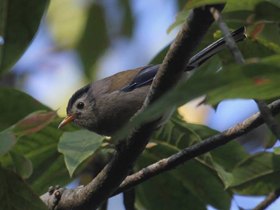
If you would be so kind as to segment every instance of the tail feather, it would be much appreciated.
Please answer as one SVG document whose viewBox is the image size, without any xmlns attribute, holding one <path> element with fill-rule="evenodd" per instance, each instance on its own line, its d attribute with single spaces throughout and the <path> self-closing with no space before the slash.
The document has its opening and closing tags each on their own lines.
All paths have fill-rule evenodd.
<svg viewBox="0 0 280 210">
<path fill-rule="evenodd" d="M 187 67 L 186 71 L 190 71 L 198 67 L 210 58 L 225 48 L 226 48 L 226 43 L 224 38 L 220 38 L 220 39 L 211 44 L 195 55 L 191 58 Z M 235 41 L 237 42 L 245 40 L 247 36 L 243 33 L 245 33 L 245 27 L 242 27 L 232 32 L 232 35 Z"/>
</svg>

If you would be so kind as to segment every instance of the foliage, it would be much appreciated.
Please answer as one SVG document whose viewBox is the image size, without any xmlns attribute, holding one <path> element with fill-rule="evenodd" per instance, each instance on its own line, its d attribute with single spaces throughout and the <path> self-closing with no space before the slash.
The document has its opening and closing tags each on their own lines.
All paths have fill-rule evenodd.
<svg viewBox="0 0 280 210">
<path fill-rule="evenodd" d="M 27 94 L 15 89 L 0 87 L 0 193 L 1 207 L 7 209 L 45 209 L 38 196 L 46 191 L 49 186 L 58 184 L 66 185 L 79 176 L 81 171 L 92 162 L 99 163 L 101 158 L 108 159 L 106 149 L 113 146 L 113 141 L 107 141 L 105 147 L 101 146 L 105 138 L 69 125 L 61 130 L 56 129 L 62 119 L 56 116 L 56 113 Z M 248 40 L 238 44 L 247 62 L 243 65 L 235 64 L 230 53 L 226 50 L 201 66 L 189 80 L 183 82 L 155 103 L 145 112 L 137 116 L 133 122 L 123 128 L 117 135 L 123 136 L 135 126 L 159 116 L 167 109 L 184 104 L 196 98 L 207 95 L 205 103 L 215 106 L 223 100 L 239 98 L 272 100 L 279 97 L 280 46 L 278 29 L 280 5 L 278 1 L 250 0 L 237 1 L 233 0 L 191 0 L 186 2 L 179 1 L 182 10 L 178 14 L 174 23 L 168 29 L 168 33 L 184 22 L 190 13 L 190 9 L 206 4 L 228 2 L 224 12 L 225 20 L 232 29 L 245 25 L 248 29 Z M 146 209 L 178 209 L 182 206 L 192 209 L 206 209 L 207 204 L 219 209 L 229 209 L 233 194 L 250 195 L 265 195 L 279 187 L 279 160 L 280 149 L 273 146 L 277 139 L 267 131 L 264 148 L 273 148 L 274 152 L 263 152 L 248 154 L 242 145 L 234 141 L 190 161 L 170 172 L 148 181 L 136 188 L 136 204 Z M 46 21 L 59 50 L 75 49 L 79 55 L 84 68 L 84 74 L 87 79 L 95 78 L 95 65 L 110 45 L 108 18 L 102 4 L 97 1 L 77 7 L 77 2 L 68 0 L 58 1 L 52 0 L 47 12 Z M 0 74 L 6 73 L 20 57 L 35 35 L 48 2 L 31 0 L 27 1 L 4 0 L 0 5 L 0 35 L 5 41 L 0 46 Z M 148 165 L 173 154 L 187 147 L 198 143 L 218 132 L 205 126 L 186 123 L 176 112 L 171 119 L 152 137 L 153 146 L 146 149 L 133 170 L 139 170 Z M 119 31 L 115 32 L 118 36 L 129 37 L 133 34 L 135 21 L 131 9 L 130 1 L 118 0 L 119 5 L 124 9 L 124 16 Z M 215 23 L 202 41 L 201 48 L 222 36 Z M 169 48 L 167 45 L 151 62 L 155 64 L 161 62 Z M 94 165 L 97 172 L 101 166 Z"/>
</svg>

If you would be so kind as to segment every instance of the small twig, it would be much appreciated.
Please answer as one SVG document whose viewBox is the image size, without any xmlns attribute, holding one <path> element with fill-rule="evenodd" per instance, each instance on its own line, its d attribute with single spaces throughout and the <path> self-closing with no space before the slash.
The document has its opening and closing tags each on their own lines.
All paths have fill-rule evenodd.
<svg viewBox="0 0 280 210">
<path fill-rule="evenodd" d="M 225 39 L 226 43 L 230 50 L 237 64 L 244 64 L 245 62 L 242 54 L 237 46 L 237 45 L 232 36 L 226 23 L 225 23 L 221 14 L 218 10 L 213 7 L 209 9 L 212 13 L 214 18 L 217 22 L 222 32 Z M 255 100 L 258 106 L 262 116 L 266 123 L 269 128 L 272 132 L 277 138 L 278 139 L 280 139 L 280 127 L 270 112 L 265 101 L 259 100 Z"/>
<path fill-rule="evenodd" d="M 267 106 L 266 102 L 262 100 L 255 100 L 261 113 L 261 115 L 269 128 L 276 137 L 278 139 L 280 139 L 280 126 L 277 122 L 276 120 L 272 115 L 268 107 Z"/>
<path fill-rule="evenodd" d="M 226 43 L 230 50 L 237 64 L 244 64 L 245 62 L 242 54 L 237 46 L 237 45 L 234 39 L 231 34 L 227 25 L 223 19 L 222 15 L 221 14 L 216 8 L 212 7 L 213 8 L 210 8 L 211 13 L 212 13 L 215 20 L 217 22 L 220 29 L 221 30 L 226 42 Z"/>
<path fill-rule="evenodd" d="M 210 151 L 231 141 L 238 137 L 242 136 L 246 134 L 259 126 L 264 123 L 264 121 L 260 113 L 260 111 L 245 120 L 229 129 L 214 136 L 204 140 L 200 143 L 184 149 L 168 158 L 163 159 L 127 177 L 120 186 L 118 190 L 113 194 L 115 195 L 138 185 L 148 180 L 157 175 L 175 168 L 181 164 L 198 156 Z M 280 99 L 268 105 L 272 114 L 275 115 L 280 112 Z"/>
<path fill-rule="evenodd" d="M 280 189 L 278 189 L 272 192 L 266 197 L 264 201 L 263 201 L 259 204 L 253 209 L 251 210 L 264 210 L 275 201 L 277 200 L 275 199 L 278 199 L 280 195 Z"/>
</svg>

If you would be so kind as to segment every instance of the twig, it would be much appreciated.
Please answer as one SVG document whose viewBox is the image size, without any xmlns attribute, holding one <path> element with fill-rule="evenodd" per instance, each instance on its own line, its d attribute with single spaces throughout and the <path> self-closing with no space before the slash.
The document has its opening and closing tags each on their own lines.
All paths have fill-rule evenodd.
<svg viewBox="0 0 280 210">
<path fill-rule="evenodd" d="M 280 127 L 276 120 L 272 115 L 268 107 L 267 106 L 266 102 L 262 100 L 255 100 L 261 113 L 261 115 L 269 128 L 276 137 L 278 139 L 280 139 Z"/>
<path fill-rule="evenodd" d="M 109 198 L 112 193 L 116 190 L 131 170 L 135 162 L 143 151 L 157 125 L 157 122 L 152 122 L 141 126 L 135 130 L 119 148 L 117 153 L 107 166 L 99 173 L 95 179 L 90 182 L 87 186 L 72 190 L 68 190 L 63 193 L 60 201 L 56 208 L 57 209 L 70 209 L 74 210 L 79 209 L 96 209 L 105 201 Z M 175 40 L 171 46 L 155 78 L 144 104 L 144 108 L 175 86 L 181 78 L 191 56 L 208 30 L 208 29 L 214 21 L 213 17 L 209 10 L 210 6 L 204 6 L 206 7 L 194 9 L 188 19 L 183 25 Z M 219 10 L 223 10 L 224 4 L 214 6 Z"/>
<path fill-rule="evenodd" d="M 264 201 L 263 201 L 253 209 L 251 210 L 264 210 L 275 201 L 277 200 L 275 199 L 278 199 L 280 195 L 280 189 L 278 189 L 272 192 L 266 197 Z"/>
<path fill-rule="evenodd" d="M 265 122 L 259 112 L 244 120 L 242 123 L 236 125 L 229 129 L 214 136 L 204 140 L 200 143 L 184 149 L 168 158 L 163 159 L 137 172 L 132 175 L 127 177 L 120 186 L 118 190 L 113 195 L 120 193 L 144 182 L 148 180 L 157 175 L 170 170 L 176 167 L 185 162 L 203 154 L 210 151 L 231 141 L 238 137 L 242 136 L 246 134 L 259 126 Z M 280 99 L 269 105 L 269 109 L 273 115 L 280 113 Z"/>
<path fill-rule="evenodd" d="M 219 28 L 220 28 L 225 39 L 226 43 L 230 50 L 237 64 L 244 64 L 245 62 L 242 54 L 237 46 L 237 45 L 232 36 L 227 25 L 223 19 L 223 18 L 220 12 L 215 8 L 213 7 L 209 9 L 213 15 L 214 18 L 218 24 Z"/>
<path fill-rule="evenodd" d="M 245 62 L 242 54 L 237 46 L 237 45 L 232 36 L 226 23 L 225 23 L 221 14 L 218 10 L 213 7 L 209 10 L 212 12 L 214 18 L 217 22 L 222 32 L 225 39 L 226 43 L 230 50 L 237 64 L 244 64 Z M 269 128 L 272 132 L 277 138 L 278 139 L 280 139 L 280 126 L 270 112 L 265 101 L 259 100 L 255 100 L 258 106 L 262 116 L 266 123 Z"/>
</svg>

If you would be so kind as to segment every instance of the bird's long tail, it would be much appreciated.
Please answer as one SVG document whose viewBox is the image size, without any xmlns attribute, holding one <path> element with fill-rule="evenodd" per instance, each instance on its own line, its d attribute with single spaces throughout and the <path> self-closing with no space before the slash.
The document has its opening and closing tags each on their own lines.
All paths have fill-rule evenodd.
<svg viewBox="0 0 280 210">
<path fill-rule="evenodd" d="M 226 48 L 226 43 L 224 38 L 220 38 L 220 39 L 211 44 L 195 55 L 191 58 L 187 67 L 186 71 L 190 71 L 198 67 L 210 58 L 225 48 Z M 245 33 L 245 27 L 241 27 L 233 32 L 232 35 L 235 41 L 237 42 L 245 40 L 247 36 L 243 33 Z"/>
</svg>

